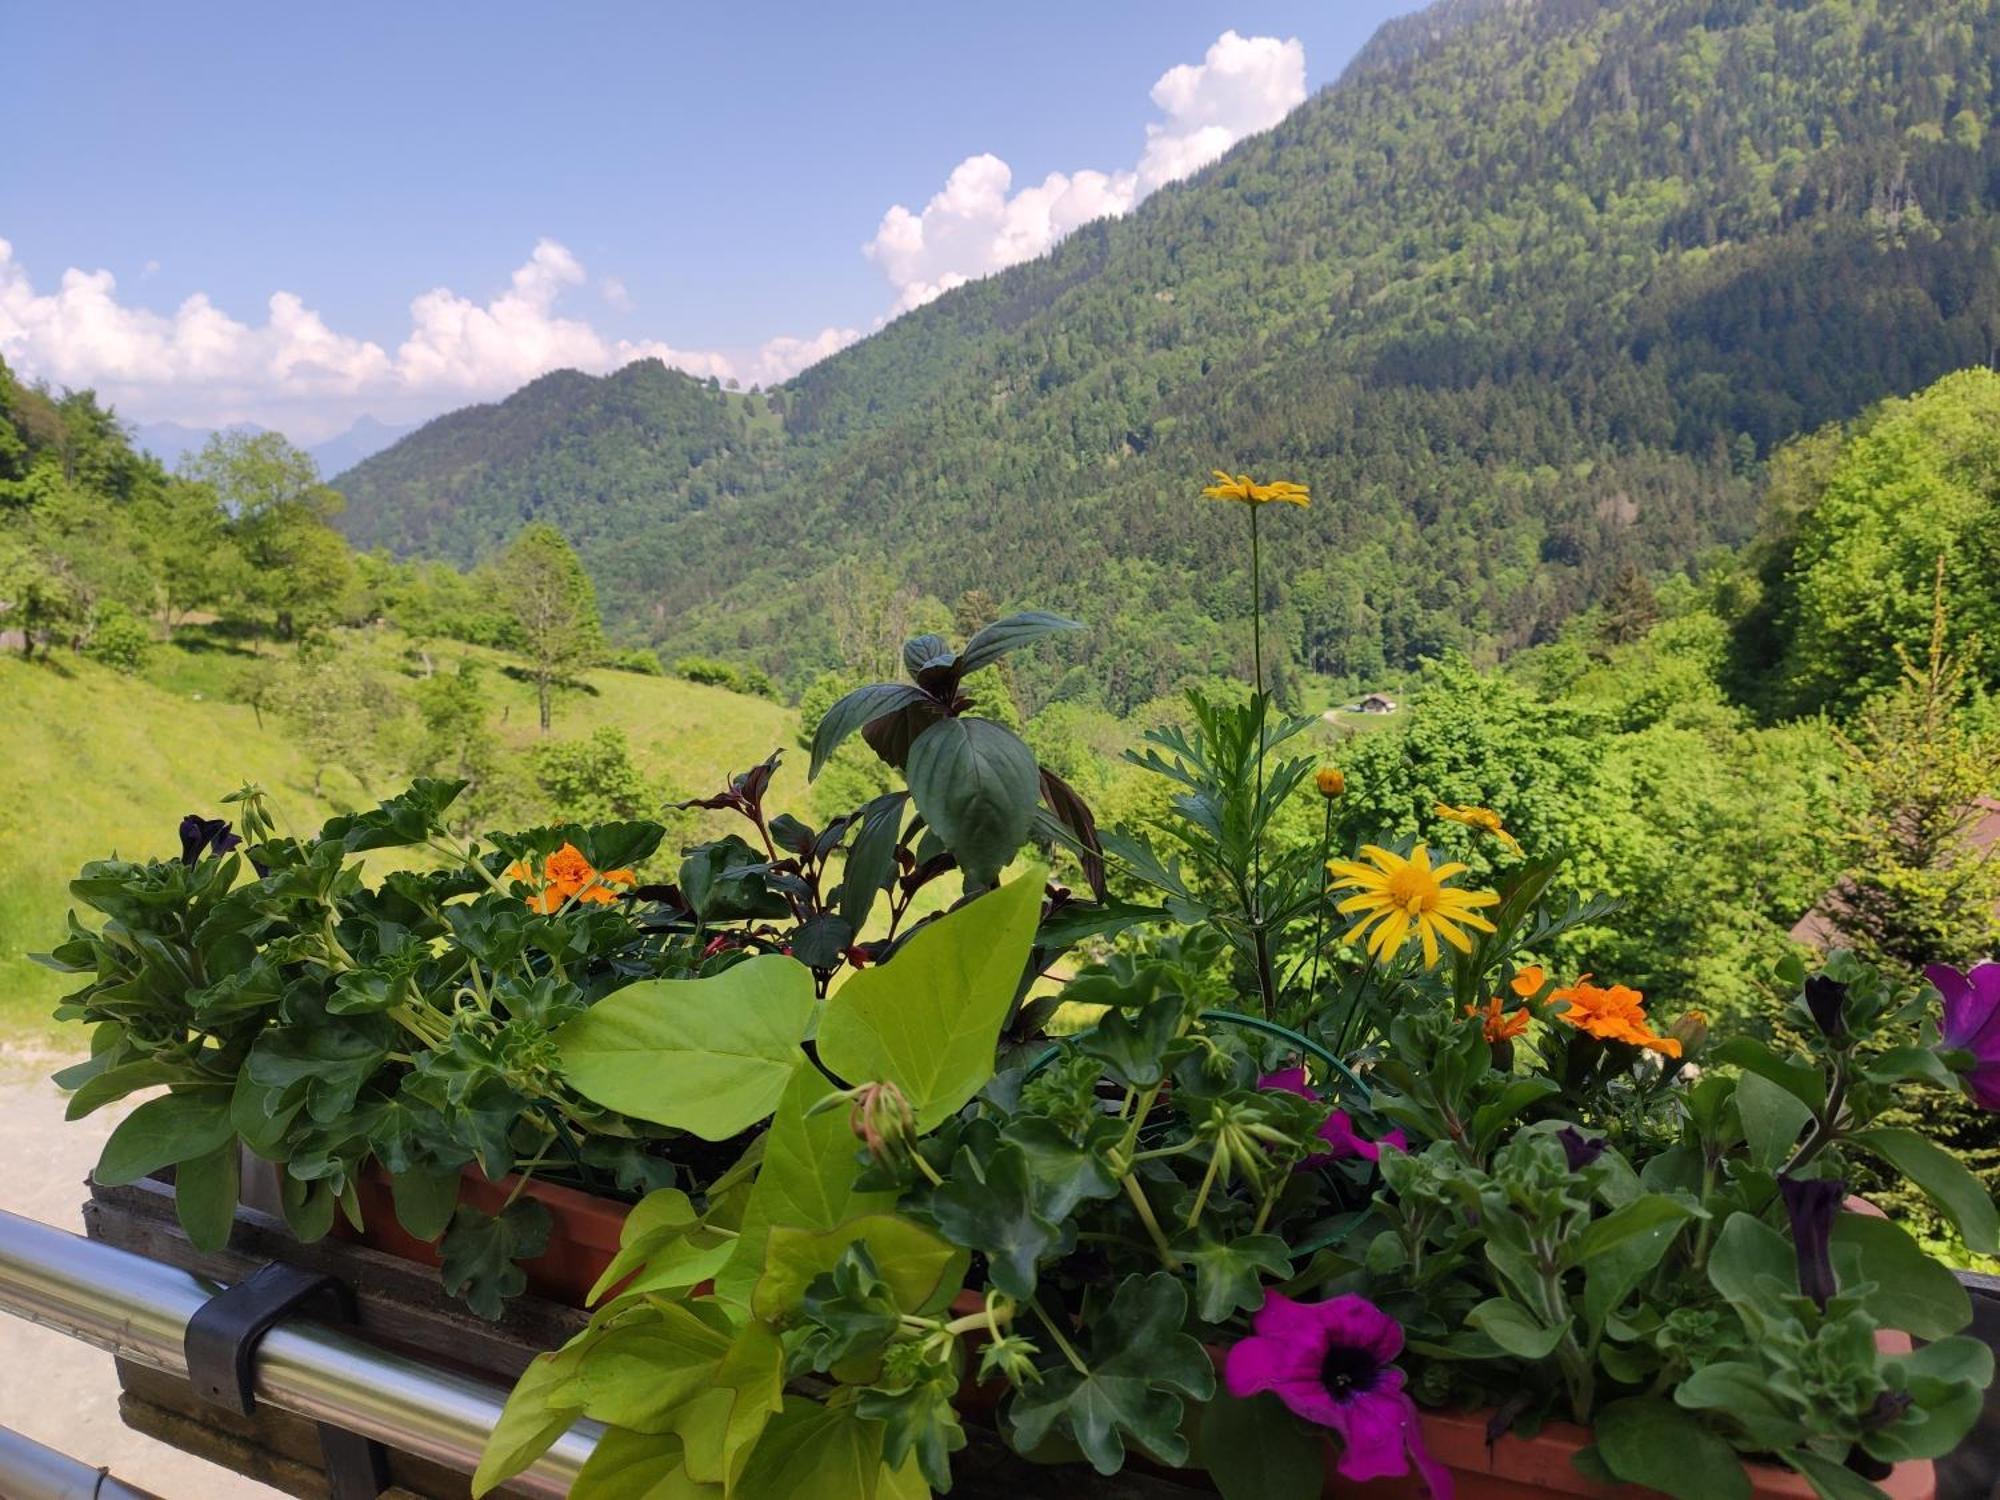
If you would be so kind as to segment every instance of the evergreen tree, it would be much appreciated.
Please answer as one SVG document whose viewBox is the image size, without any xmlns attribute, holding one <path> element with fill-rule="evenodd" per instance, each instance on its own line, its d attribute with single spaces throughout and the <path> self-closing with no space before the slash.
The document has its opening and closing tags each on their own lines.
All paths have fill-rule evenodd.
<svg viewBox="0 0 2000 1500">
<path fill-rule="evenodd" d="M 2000 735 L 1969 725 L 1962 712 L 1966 695 L 1965 661 L 1948 648 L 1944 558 L 1939 558 L 1928 659 L 1919 667 L 1898 643 L 1903 678 L 1893 691 L 1866 707 L 1841 742 L 1864 802 L 1850 817 L 1842 839 L 1848 867 L 1829 905 L 1844 940 L 1872 961 L 1914 972 L 1931 961 L 1965 964 L 1992 954 L 2000 940 L 2000 862 L 1967 837 L 1983 812 L 1982 801 L 2000 788 Z"/>
</svg>

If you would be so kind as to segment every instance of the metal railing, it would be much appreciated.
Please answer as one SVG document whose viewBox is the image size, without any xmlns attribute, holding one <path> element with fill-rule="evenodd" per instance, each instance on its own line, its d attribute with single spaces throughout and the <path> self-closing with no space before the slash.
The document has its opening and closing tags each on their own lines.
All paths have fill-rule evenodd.
<svg viewBox="0 0 2000 1500">
<path fill-rule="evenodd" d="M 348 1333 L 302 1318 L 288 1318 L 270 1331 L 258 1347 L 254 1371 L 255 1397 L 271 1407 L 354 1432 L 463 1473 L 472 1473 L 506 1398 L 506 1390 L 375 1347 Z M 189 1272 L 0 1210 L 0 1309 L 167 1374 L 186 1375 L 183 1342 L 189 1318 L 222 1288 Z M 555 1499 L 566 1495 L 603 1429 L 587 1420 L 570 1429 L 533 1467 L 509 1483 L 512 1491 Z"/>
</svg>

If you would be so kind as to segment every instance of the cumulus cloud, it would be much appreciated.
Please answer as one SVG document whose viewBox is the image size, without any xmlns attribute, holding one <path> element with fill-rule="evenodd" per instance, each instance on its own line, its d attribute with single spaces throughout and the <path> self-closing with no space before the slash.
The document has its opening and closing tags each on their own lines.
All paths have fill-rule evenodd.
<svg viewBox="0 0 2000 1500">
<path fill-rule="evenodd" d="M 563 244 L 543 238 L 500 293 L 483 303 L 443 286 L 424 292 L 410 303 L 410 331 L 393 354 L 375 342 L 338 333 L 292 292 L 271 294 L 261 324 L 241 322 L 198 293 L 168 315 L 120 301 L 113 273 L 69 268 L 53 291 L 38 292 L 7 241 L 0 238 L 0 358 L 25 375 L 70 387 L 93 387 L 131 416 L 214 425 L 256 420 L 308 441 L 337 430 L 365 410 L 384 417 L 420 417 L 461 401 L 498 397 L 557 367 L 604 373 L 651 356 L 696 376 L 768 383 L 785 378 L 859 337 L 855 330 L 830 327 L 808 338 L 779 337 L 745 353 L 679 349 L 661 341 L 608 338 L 587 322 L 558 314 L 558 298 L 588 281 L 585 269 Z M 624 288 L 613 278 L 599 289 L 615 305 Z"/>
<path fill-rule="evenodd" d="M 895 294 L 891 317 L 921 305 L 955 286 L 1042 254 L 1079 225 L 1101 217 L 1122 215 L 1155 189 L 1198 171 L 1241 139 L 1275 125 L 1306 97 L 1304 48 L 1298 40 L 1242 36 L 1230 29 L 1209 47 L 1201 63 L 1176 65 L 1159 78 L 1149 96 L 1164 118 L 1148 123 L 1140 159 L 1131 170 L 1052 172 L 1040 182 L 1014 190 L 1012 169 L 989 152 L 964 159 L 920 212 L 898 204 L 890 208 L 863 252 L 882 269 Z"/>
</svg>

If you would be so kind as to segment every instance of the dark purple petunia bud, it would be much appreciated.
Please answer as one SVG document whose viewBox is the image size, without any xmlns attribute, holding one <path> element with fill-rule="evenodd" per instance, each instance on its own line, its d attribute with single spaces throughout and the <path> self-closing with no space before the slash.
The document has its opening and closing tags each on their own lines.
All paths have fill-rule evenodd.
<svg viewBox="0 0 2000 1500">
<path fill-rule="evenodd" d="M 1806 1004 L 1820 1030 L 1830 1039 L 1839 1040 L 1845 1037 L 1846 1029 L 1844 1017 L 1848 988 L 1846 984 L 1825 975 L 1814 975 L 1806 980 L 1804 990 Z"/>
<path fill-rule="evenodd" d="M 1608 1143 L 1605 1138 L 1590 1139 L 1585 1137 L 1572 1126 L 1566 1126 L 1555 1134 L 1564 1151 L 1569 1170 L 1573 1172 L 1580 1172 L 1592 1164 L 1602 1155 Z"/>
<path fill-rule="evenodd" d="M 1800 1289 L 1823 1310 L 1838 1289 L 1831 1259 L 1831 1232 L 1846 1195 L 1845 1183 L 1837 1179 L 1803 1180 L 1782 1176 L 1778 1182 L 1790 1220 L 1798 1265 Z"/>
<path fill-rule="evenodd" d="M 197 814 L 189 814 L 182 819 L 179 828 L 182 864 L 191 867 L 206 855 L 220 855 L 240 845 L 241 839 L 231 832 L 227 820 L 203 818 Z"/>
</svg>

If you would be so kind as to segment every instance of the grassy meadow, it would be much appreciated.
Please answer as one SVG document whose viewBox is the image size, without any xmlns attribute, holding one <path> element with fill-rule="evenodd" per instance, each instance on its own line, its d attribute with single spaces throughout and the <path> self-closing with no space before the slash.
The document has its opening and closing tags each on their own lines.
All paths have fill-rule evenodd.
<svg viewBox="0 0 2000 1500">
<path fill-rule="evenodd" d="M 394 792 L 388 778 L 365 789 L 343 769 L 327 768 L 316 796 L 314 766 L 285 727 L 247 702 L 233 700 L 245 675 L 278 650 L 223 646 L 197 637 L 188 644 L 159 646 L 139 675 L 126 675 L 70 654 L 28 663 L 11 653 L 0 658 L 0 751 L 12 783 L 0 809 L 0 1034 L 36 1036 L 54 1031 L 46 1019 L 66 981 L 28 958 L 60 936 L 70 878 L 90 858 L 163 856 L 176 849 L 176 824 L 190 810 L 216 815 L 222 796 L 249 780 L 265 786 L 280 817 L 294 832 L 309 833 L 328 815 Z M 661 782 L 703 794 L 778 747 L 794 748 L 796 714 L 778 704 L 676 679 L 600 670 L 558 701 L 553 735 L 574 739 L 606 725 L 624 731 L 639 770 Z M 464 655 L 483 660 L 498 732 L 508 749 L 525 750 L 538 739 L 533 686 L 504 674 L 505 656 L 450 643 L 429 649 L 436 670 L 451 670 Z M 378 672 L 415 675 L 422 670 L 407 641 L 390 630 L 349 631 L 350 643 Z M 804 801 L 804 755 L 794 752 L 779 773 L 779 798 Z"/>
</svg>

